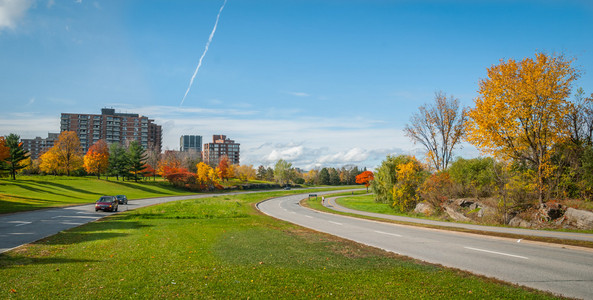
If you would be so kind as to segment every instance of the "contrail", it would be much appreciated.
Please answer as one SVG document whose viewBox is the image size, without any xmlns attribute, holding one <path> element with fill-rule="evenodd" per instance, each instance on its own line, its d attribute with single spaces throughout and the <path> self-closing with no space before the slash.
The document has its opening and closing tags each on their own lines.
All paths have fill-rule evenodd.
<svg viewBox="0 0 593 300">
<path fill-rule="evenodd" d="M 206 44 L 204 51 L 201 56 L 199 60 L 198 64 L 192 76 L 188 87 L 182 100 L 180 104 L 180 106 L 182 106 L 187 95 L 200 68 L 202 64 L 203 59 L 205 56 L 209 48 L 211 42 L 216 31 L 220 16 L 226 4 L 227 0 L 225 0 L 219 11 L 212 31 Z"/>
</svg>

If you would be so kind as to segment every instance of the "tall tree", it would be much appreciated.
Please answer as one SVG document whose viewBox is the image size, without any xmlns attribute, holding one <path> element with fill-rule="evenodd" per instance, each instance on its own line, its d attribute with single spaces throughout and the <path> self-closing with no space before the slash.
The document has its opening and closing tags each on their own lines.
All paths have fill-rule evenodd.
<svg viewBox="0 0 593 300">
<path fill-rule="evenodd" d="M 121 175 L 123 181 L 125 176 L 129 174 L 128 172 L 129 168 L 129 160 L 127 155 L 126 150 L 121 144 L 117 143 L 112 143 L 109 148 L 109 171 L 111 174 L 116 176 L 117 181 Z"/>
<path fill-rule="evenodd" d="M 127 155 L 129 163 L 129 171 L 133 176 L 135 182 L 138 182 L 139 175 L 143 175 L 143 171 L 144 171 L 147 158 L 146 150 L 136 141 L 131 141 L 128 148 Z"/>
<path fill-rule="evenodd" d="M 276 181 L 281 183 L 282 184 L 288 184 L 290 180 L 291 174 L 292 164 L 282 159 L 279 159 L 275 165 L 274 170 L 274 177 Z"/>
<path fill-rule="evenodd" d="M 364 184 L 367 189 L 367 194 L 368 192 L 368 187 L 369 187 L 371 182 L 374 178 L 374 176 L 372 172 L 370 171 L 365 171 L 356 176 L 356 183 L 359 184 Z"/>
<path fill-rule="evenodd" d="M 330 183 L 330 176 L 329 172 L 327 168 L 323 168 L 319 171 L 318 176 L 318 178 L 319 184 L 324 185 L 329 185 Z"/>
<path fill-rule="evenodd" d="M 224 155 L 223 155 L 220 160 L 217 168 L 219 172 L 219 177 L 222 181 L 226 180 L 227 182 L 232 176 L 232 168 L 230 165 L 228 156 Z"/>
<path fill-rule="evenodd" d="M 413 142 L 422 144 L 427 151 L 427 157 L 432 165 L 437 171 L 446 169 L 452 158 L 453 151 L 456 145 L 458 145 L 464 133 L 464 129 L 466 120 L 466 108 L 461 109 L 459 105 L 459 100 L 451 96 L 449 97 L 444 93 L 440 91 L 435 94 L 434 103 L 428 104 L 419 108 L 419 112 L 413 115 L 410 120 L 411 124 L 407 125 L 404 130 L 406 136 L 412 139 Z"/>
<path fill-rule="evenodd" d="M 61 171 L 58 161 L 56 153 L 50 149 L 44 153 L 39 157 L 40 162 L 39 165 L 40 171 L 47 174 L 52 174 L 57 175 Z"/>
<path fill-rule="evenodd" d="M 469 111 L 469 120 L 467 124 L 467 138 L 474 146 L 504 159 L 514 159 L 529 164 L 537 174 L 538 197 L 540 204 L 543 202 L 546 179 L 554 166 L 549 163 L 553 145 L 567 139 L 569 135 L 566 116 L 571 112 L 567 101 L 573 81 L 580 77 L 580 72 L 571 66 L 572 61 L 560 56 L 552 56 L 537 52 L 535 58 L 526 58 L 521 61 L 510 59 L 488 69 L 488 77 L 480 81 L 479 95 L 475 100 L 475 108 Z"/>
<path fill-rule="evenodd" d="M 580 87 L 575 94 L 574 101 L 570 103 L 570 110 L 567 116 L 567 120 L 569 128 L 571 141 L 578 146 L 587 145 L 591 145 L 593 141 L 593 92 L 590 97 L 585 97 L 585 91 Z"/>
<path fill-rule="evenodd" d="M 257 170 L 256 177 L 259 180 L 265 180 L 266 174 L 266 168 L 262 165 L 260 165 Z"/>
<path fill-rule="evenodd" d="M 340 175 L 338 171 L 334 168 L 330 168 L 328 171 L 329 173 L 329 177 L 330 185 L 334 185 L 335 186 L 340 185 Z"/>
<path fill-rule="evenodd" d="M 4 136 L 0 136 L 0 164 L 7 158 L 11 155 L 10 154 L 8 146 L 6 144 L 5 138 Z"/>
<path fill-rule="evenodd" d="M 8 150 L 8 156 L 4 158 L 4 160 L 0 162 L 0 167 L 4 170 L 8 170 L 13 180 L 16 180 L 16 175 L 17 171 L 26 167 L 26 165 L 20 163 L 29 157 L 28 151 L 23 148 L 23 144 L 20 141 L 20 136 L 15 134 L 8 134 L 3 142 L 4 146 L 3 145 L 4 150 L 2 150 L 4 156 L 6 156 L 6 147 Z"/>
<path fill-rule="evenodd" d="M 97 175 L 97 178 L 100 178 L 100 175 L 105 173 L 108 169 L 109 163 L 109 149 L 107 144 L 105 140 L 101 139 L 91 146 L 84 157 L 84 167 L 87 172 L 91 174 L 93 173 Z"/>
<path fill-rule="evenodd" d="M 62 170 L 64 172 L 69 176 L 72 171 L 80 169 L 83 165 L 83 156 L 81 152 L 81 148 L 80 141 L 75 131 L 63 131 L 59 136 L 53 147 L 49 151 L 55 152 L 55 156 L 58 161 L 58 164 Z"/>
</svg>

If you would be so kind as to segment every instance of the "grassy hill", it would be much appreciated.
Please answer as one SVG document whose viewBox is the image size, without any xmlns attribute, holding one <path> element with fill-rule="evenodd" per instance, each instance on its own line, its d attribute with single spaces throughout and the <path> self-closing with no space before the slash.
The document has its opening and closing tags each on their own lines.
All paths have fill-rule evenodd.
<svg viewBox="0 0 593 300">
<path fill-rule="evenodd" d="M 151 197 L 191 194 L 190 192 L 172 187 L 165 181 L 149 181 L 136 183 L 132 181 L 122 181 L 98 179 L 93 177 L 39 176 L 19 176 L 16 181 L 5 178 L 0 179 L 0 214 L 51 207 L 90 203 L 95 201 L 102 195 L 126 194 L 129 199 L 135 199 Z"/>
</svg>

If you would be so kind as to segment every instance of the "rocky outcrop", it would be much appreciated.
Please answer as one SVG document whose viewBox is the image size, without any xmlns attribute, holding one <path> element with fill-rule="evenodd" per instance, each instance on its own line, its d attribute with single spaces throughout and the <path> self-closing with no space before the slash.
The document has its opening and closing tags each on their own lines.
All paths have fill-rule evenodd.
<svg viewBox="0 0 593 300">
<path fill-rule="evenodd" d="M 562 223 L 564 227 L 574 228 L 579 229 L 584 229 L 588 230 L 593 229 L 593 212 L 581 210 L 579 210 L 572 208 L 568 208 L 564 215 Z"/>
<path fill-rule="evenodd" d="M 414 210 L 414 212 L 419 214 L 423 214 L 427 216 L 432 215 L 435 211 L 434 207 L 428 203 L 426 202 L 421 202 L 417 204 Z"/>
<path fill-rule="evenodd" d="M 445 212 L 453 219 L 457 221 L 468 222 L 472 220 L 463 214 L 459 212 L 456 211 L 456 210 L 449 206 L 445 206 L 444 209 Z"/>
</svg>

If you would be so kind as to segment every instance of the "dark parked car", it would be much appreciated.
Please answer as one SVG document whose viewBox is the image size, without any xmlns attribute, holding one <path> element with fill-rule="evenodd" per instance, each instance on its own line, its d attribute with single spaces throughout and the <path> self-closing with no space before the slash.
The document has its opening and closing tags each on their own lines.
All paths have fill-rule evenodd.
<svg viewBox="0 0 593 300">
<path fill-rule="evenodd" d="M 119 202 L 119 204 L 126 204 L 126 205 L 128 204 L 128 200 L 126 196 L 124 195 L 116 195 L 116 197 Z"/>
<path fill-rule="evenodd" d="M 112 196 L 103 196 L 96 202 L 95 209 L 97 211 L 99 210 L 116 212 L 118 209 L 118 201 L 116 197 Z"/>
</svg>

